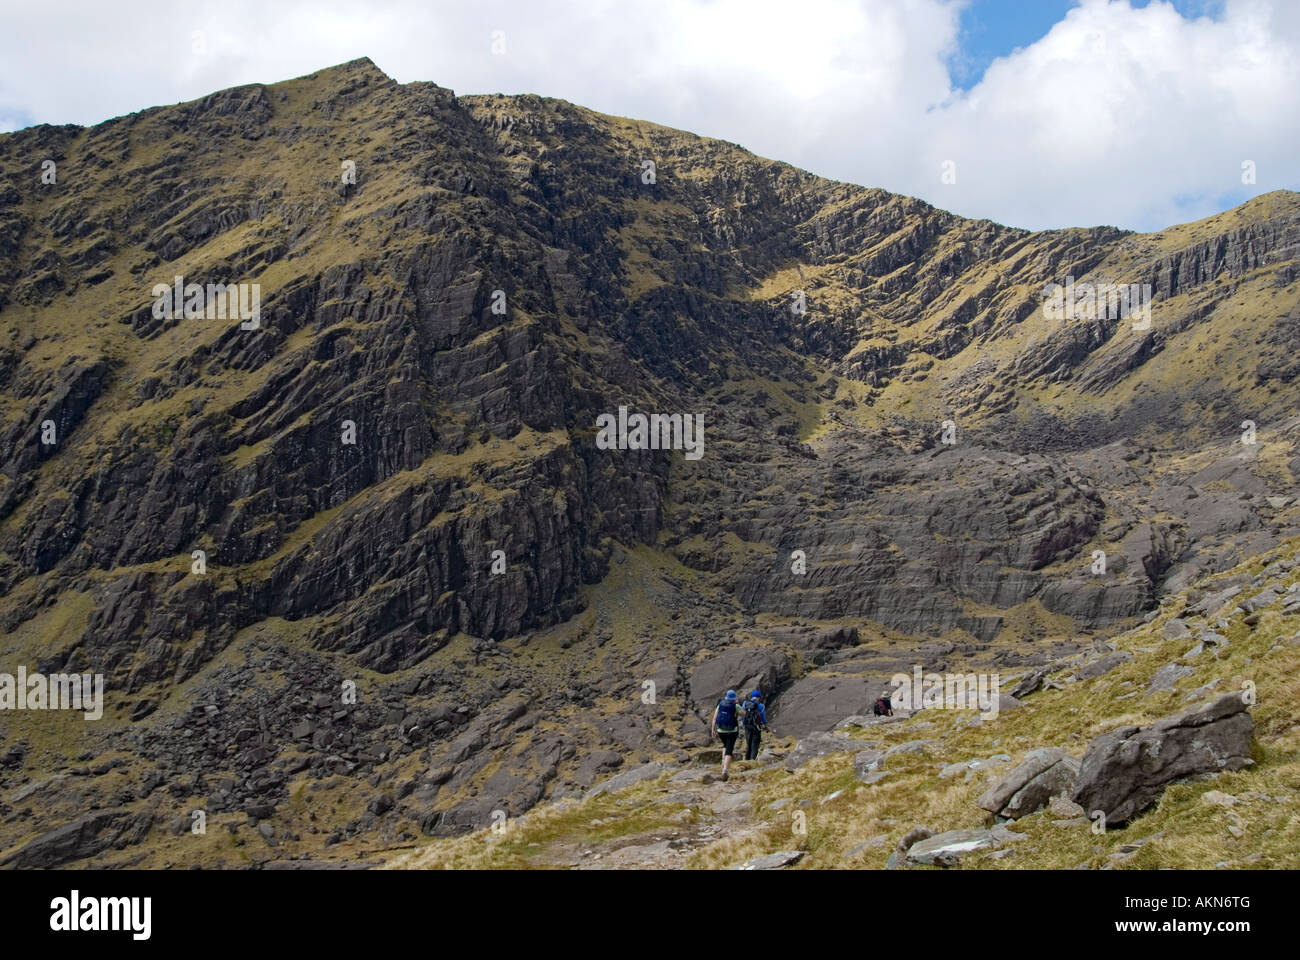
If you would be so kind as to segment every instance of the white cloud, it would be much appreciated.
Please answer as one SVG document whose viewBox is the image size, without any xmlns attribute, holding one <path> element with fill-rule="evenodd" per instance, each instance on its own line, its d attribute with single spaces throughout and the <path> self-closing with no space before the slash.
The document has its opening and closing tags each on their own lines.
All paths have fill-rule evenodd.
<svg viewBox="0 0 1300 960">
<path fill-rule="evenodd" d="M 945 65 L 957 48 L 960 7 L 947 0 L 668 0 L 646 5 L 617 0 L 486 0 L 477 4 L 316 0 L 200 2 L 183 14 L 163 0 L 127 0 L 97 9 L 56 0 L 9 10 L 0 44 L 0 116 L 31 116 L 40 121 L 90 123 L 152 105 L 190 99 L 236 83 L 285 79 L 366 54 L 398 81 L 431 80 L 460 92 L 533 92 L 734 141 L 764 155 L 796 164 L 822 175 L 916 195 L 955 212 L 1031 227 L 1108 223 L 1147 229 L 1201 216 L 1270 188 L 1300 186 L 1300 5 L 1287 0 L 1229 0 L 1220 20 L 1185 20 L 1160 0 L 1136 11 L 1124 0 L 1084 0 L 1041 40 L 993 63 L 980 83 L 965 93 L 953 87 Z M 1242 160 L 1257 164 L 1258 185 L 1240 184 Z M 939 182 L 944 160 L 956 162 L 957 184 Z M 506 55 L 490 52 L 493 30 L 505 31 Z M 195 31 L 201 31 L 204 54 L 193 53 Z"/>
</svg>

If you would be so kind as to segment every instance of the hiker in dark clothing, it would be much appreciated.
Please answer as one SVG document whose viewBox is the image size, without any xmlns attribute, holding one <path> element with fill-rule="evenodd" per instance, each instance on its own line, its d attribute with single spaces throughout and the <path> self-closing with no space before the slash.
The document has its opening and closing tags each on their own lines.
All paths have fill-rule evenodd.
<svg viewBox="0 0 1300 960">
<path fill-rule="evenodd" d="M 877 716 L 893 716 L 891 700 L 889 696 L 889 691 L 885 690 L 882 694 L 875 702 L 873 706 L 873 713 Z"/>
<path fill-rule="evenodd" d="M 724 752 L 722 760 L 722 774 L 721 778 L 724 782 L 729 778 L 728 770 L 733 757 L 735 742 L 739 733 L 739 702 L 735 690 L 728 690 L 725 696 L 715 709 L 711 725 L 711 738 L 721 738 Z"/>
<path fill-rule="evenodd" d="M 766 716 L 760 690 L 754 689 L 745 706 L 743 717 L 746 745 L 746 760 L 753 760 L 757 758 L 761 739 L 761 733 L 766 727 Z"/>
</svg>

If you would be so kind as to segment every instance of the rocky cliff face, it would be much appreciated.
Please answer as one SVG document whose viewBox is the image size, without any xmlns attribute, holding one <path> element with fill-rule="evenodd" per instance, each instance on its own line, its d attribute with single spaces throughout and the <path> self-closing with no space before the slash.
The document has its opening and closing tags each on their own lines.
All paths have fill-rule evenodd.
<svg viewBox="0 0 1300 960">
<path fill-rule="evenodd" d="M 429 83 L 398 85 L 364 59 L 283 84 L 249 86 L 83 128 L 39 127 L 0 137 L 0 513 L 0 671 L 103 673 L 108 689 L 105 721 L 77 726 L 32 713 L 0 713 L 0 786 L 22 790 L 105 754 L 121 759 L 129 789 L 91 778 L 52 780 L 37 811 L 0 794 L 9 843 L 44 834 L 94 802 L 167 820 L 190 809 L 286 817 L 287 804 L 329 795 L 330 810 L 298 810 L 266 839 L 312 849 L 312 832 L 356 850 L 415 831 L 456 831 L 589 783 L 628 756 L 674 755 L 701 734 L 698 670 L 778 686 L 774 717 L 799 732 L 864 706 L 898 662 L 1021 662 L 1072 648 L 1151 610 L 1163 591 L 1267 549 L 1295 528 L 1295 386 L 1300 197 L 1273 193 L 1213 219 L 1142 237 L 1109 228 L 1032 233 L 957 217 L 912 199 L 824 180 L 734 146 L 537 97 L 462 97 Z M 1047 319 L 1042 288 L 1070 279 L 1152 286 L 1150 329 L 1121 318 Z M 705 451 L 602 449 L 596 419 L 620 409 L 703 416 Z M 179 277 L 194 284 L 258 284 L 261 312 L 253 330 L 234 315 L 159 316 L 155 288 Z M 202 856 L 233 863 L 241 856 L 209 845 Z"/>
</svg>

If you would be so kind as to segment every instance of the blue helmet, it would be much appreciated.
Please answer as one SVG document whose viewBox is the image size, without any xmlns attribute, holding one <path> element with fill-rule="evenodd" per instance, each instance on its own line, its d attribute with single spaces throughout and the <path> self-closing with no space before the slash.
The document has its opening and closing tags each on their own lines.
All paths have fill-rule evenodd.
<svg viewBox="0 0 1300 960">
<path fill-rule="evenodd" d="M 737 700 L 737 693 L 733 690 L 728 690 L 726 694 L 724 699 L 728 701 L 733 701 Z"/>
<path fill-rule="evenodd" d="M 761 691 L 758 689 L 754 689 L 751 694 L 751 699 L 761 699 Z"/>
</svg>

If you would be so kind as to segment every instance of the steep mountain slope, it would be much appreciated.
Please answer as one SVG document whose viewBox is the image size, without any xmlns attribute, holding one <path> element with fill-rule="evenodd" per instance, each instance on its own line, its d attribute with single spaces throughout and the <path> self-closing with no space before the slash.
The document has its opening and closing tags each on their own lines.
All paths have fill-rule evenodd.
<svg viewBox="0 0 1300 960">
<path fill-rule="evenodd" d="M 1300 316 L 1300 196 L 1275 192 L 1211 219 L 1144 237 L 1108 228 L 1033 233 L 953 216 L 914 199 L 827 181 L 728 144 L 536 97 L 459 97 L 430 83 L 396 84 L 363 59 L 285 83 L 242 87 L 89 127 L 37 127 L 0 137 L 0 500 L 0 668 L 105 674 L 106 718 L 0 712 L 0 843 L 20 849 L 104 809 L 57 857 L 114 862 L 115 830 L 152 863 L 359 855 L 419 832 L 458 833 L 588 785 L 627 758 L 677 757 L 704 732 L 697 712 L 726 686 L 758 677 L 778 688 L 777 728 L 800 736 L 862 709 L 898 663 L 1042 663 L 1151 610 L 1162 593 L 1266 551 L 1296 530 L 1295 340 Z M 1053 320 L 1043 314 L 1043 286 L 1072 278 L 1152 285 L 1150 330 L 1117 319 Z M 620 409 L 704 416 L 704 455 L 599 448 L 596 419 Z M 258 328 L 229 317 L 157 318 L 154 288 L 184 282 L 261 285 Z M 232 830 L 164 841 L 197 808 Z M 243 850 L 245 813 L 272 830 Z"/>
</svg>

